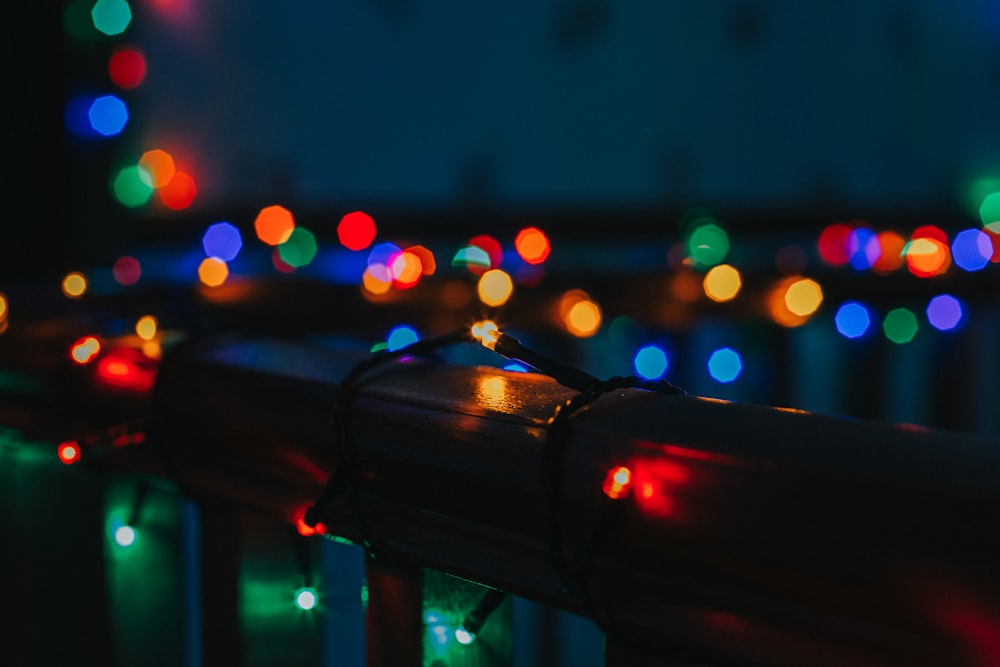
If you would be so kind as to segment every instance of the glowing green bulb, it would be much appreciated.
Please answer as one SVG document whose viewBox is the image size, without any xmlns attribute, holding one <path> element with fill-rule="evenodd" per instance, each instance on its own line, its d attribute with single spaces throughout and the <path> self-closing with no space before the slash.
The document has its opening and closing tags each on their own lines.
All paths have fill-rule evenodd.
<svg viewBox="0 0 1000 667">
<path fill-rule="evenodd" d="M 474 642 L 476 635 L 468 631 L 464 627 L 460 626 L 455 631 L 455 637 L 458 642 L 463 645 L 469 645 Z"/>
<path fill-rule="evenodd" d="M 317 605 L 318 599 L 315 589 L 311 587 L 305 587 L 297 590 L 295 594 L 295 603 L 298 608 L 307 611 L 313 609 Z"/>
</svg>

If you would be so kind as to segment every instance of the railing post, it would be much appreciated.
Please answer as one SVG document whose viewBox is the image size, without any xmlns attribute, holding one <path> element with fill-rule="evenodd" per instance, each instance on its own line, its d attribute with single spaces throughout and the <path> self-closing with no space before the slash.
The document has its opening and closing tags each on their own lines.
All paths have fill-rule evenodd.
<svg viewBox="0 0 1000 667">
<path fill-rule="evenodd" d="M 368 598 L 366 614 L 366 667 L 421 667 L 423 655 L 423 570 L 393 563 L 377 558 L 368 558 L 366 564 Z"/>
</svg>

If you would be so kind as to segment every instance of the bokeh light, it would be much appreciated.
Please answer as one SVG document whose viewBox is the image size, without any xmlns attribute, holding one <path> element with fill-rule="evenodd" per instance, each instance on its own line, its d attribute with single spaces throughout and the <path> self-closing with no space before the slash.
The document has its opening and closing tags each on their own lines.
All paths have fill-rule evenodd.
<svg viewBox="0 0 1000 667">
<path fill-rule="evenodd" d="M 585 291 L 577 289 L 567 291 L 561 298 L 558 309 L 561 321 L 569 333 L 578 337 L 591 337 L 599 330 L 602 320 L 602 313 L 599 305 L 591 299 Z"/>
<path fill-rule="evenodd" d="M 121 99 L 113 95 L 104 95 L 94 99 L 88 111 L 88 118 L 93 130 L 102 135 L 108 137 L 120 134 L 130 118 L 127 107 Z"/>
<path fill-rule="evenodd" d="M 164 206 L 172 210 L 182 210 L 190 207 L 197 195 L 197 186 L 193 177 L 185 171 L 176 170 L 168 183 L 158 189 L 159 197 Z"/>
<path fill-rule="evenodd" d="M 729 347 L 726 347 L 715 350 L 711 355 L 707 364 L 709 373 L 712 378 L 718 382 L 723 383 L 730 383 L 736 380 L 742 372 L 743 366 L 741 356 L 733 349 Z"/>
<path fill-rule="evenodd" d="M 773 321 L 782 326 L 790 328 L 800 326 L 809 320 L 810 315 L 801 315 L 790 310 L 787 298 L 788 293 L 791 286 L 805 279 L 800 276 L 787 276 L 773 285 L 767 294 L 766 307 L 769 315 Z M 809 289 L 798 288 L 803 292 L 802 298 L 808 295 Z M 798 307 L 803 306 L 796 301 Z"/>
<path fill-rule="evenodd" d="M 100 352 L 101 346 L 99 339 L 94 336 L 84 336 L 73 343 L 70 349 L 70 357 L 76 363 L 82 365 L 87 364 L 94 360 Z"/>
<path fill-rule="evenodd" d="M 703 287 L 706 295 L 711 299 L 717 302 L 724 302 L 732 300 L 740 291 L 742 284 L 741 276 L 738 270 L 728 264 L 720 264 L 712 268 L 707 272 L 703 281 Z"/>
<path fill-rule="evenodd" d="M 854 228 L 850 225 L 840 222 L 828 225 L 821 231 L 817 243 L 817 249 L 822 260 L 832 266 L 840 266 L 848 263 L 850 256 L 848 245 L 848 240 Z"/>
<path fill-rule="evenodd" d="M 688 257 L 698 266 L 709 267 L 721 263 L 728 253 L 730 246 L 728 235 L 713 219 L 703 219 L 696 222 L 687 242 Z"/>
<path fill-rule="evenodd" d="M 398 325 L 390 330 L 386 340 L 388 351 L 396 351 L 418 341 L 420 338 L 418 333 L 413 327 L 406 325 Z"/>
<path fill-rule="evenodd" d="M 635 370 L 638 375 L 646 379 L 657 379 L 661 377 L 666 373 L 668 366 L 668 358 L 666 352 L 661 348 L 655 345 L 647 345 L 640 348 L 637 352 L 633 360 L 633 365 Z"/>
<path fill-rule="evenodd" d="M 363 250 L 369 247 L 376 237 L 377 229 L 373 218 L 368 214 L 362 211 L 354 211 L 344 215 L 338 224 L 337 229 L 338 240 L 345 248 L 355 251 Z"/>
<path fill-rule="evenodd" d="M 905 247 L 904 252 L 909 271 L 914 275 L 921 278 L 927 278 L 944 274 L 951 264 L 951 256 L 948 244 L 937 238 L 926 236 L 913 238 Z"/>
<path fill-rule="evenodd" d="M 482 274 L 477 285 L 477 292 L 480 299 L 486 306 L 497 307 L 503 305 L 508 301 L 513 291 L 513 282 L 509 274 L 501 269 L 491 269 Z"/>
<path fill-rule="evenodd" d="M 795 315 L 808 317 L 817 311 L 823 300 L 822 288 L 813 280 L 806 278 L 800 278 L 791 283 L 785 293 L 784 300 L 789 311 Z"/>
<path fill-rule="evenodd" d="M 392 264 L 389 269 L 393 279 L 393 285 L 400 289 L 407 289 L 415 286 L 420 280 L 423 275 L 423 268 L 421 258 L 416 254 L 408 250 L 397 253 L 392 259 Z"/>
<path fill-rule="evenodd" d="M 70 272 L 63 278 L 62 285 L 62 291 L 68 297 L 73 298 L 77 298 L 81 296 L 86 292 L 88 284 L 85 275 L 79 272 Z"/>
<path fill-rule="evenodd" d="M 433 275 L 436 271 L 436 261 L 433 252 L 424 246 L 420 245 L 416 245 L 405 248 L 404 252 L 415 254 L 420 261 L 422 275 L 427 276 Z"/>
<path fill-rule="evenodd" d="M 388 272 L 385 266 L 378 263 L 366 266 L 362 276 L 362 285 L 364 289 L 368 294 L 377 296 L 386 294 L 392 288 L 392 281 L 388 276 Z"/>
<path fill-rule="evenodd" d="M 153 149 L 143 153 L 138 163 L 145 171 L 148 180 L 144 179 L 146 183 L 154 189 L 164 187 L 169 183 L 176 173 L 176 167 L 173 157 L 168 153 L 161 149 Z"/>
<path fill-rule="evenodd" d="M 847 244 L 847 250 L 849 257 L 849 264 L 856 270 L 866 270 L 872 268 L 881 257 L 882 249 L 878 236 L 873 230 L 866 226 L 855 226 L 848 235 Z"/>
<path fill-rule="evenodd" d="M 908 308 L 899 307 L 888 312 L 882 323 L 883 332 L 887 339 L 896 344 L 904 344 L 910 342 L 917 334 L 919 327 L 916 316 Z"/>
<path fill-rule="evenodd" d="M 63 464 L 70 465 L 81 461 L 81 450 L 77 441 L 67 441 L 59 444 L 57 448 L 57 456 Z"/>
<path fill-rule="evenodd" d="M 125 167 L 119 170 L 112 183 L 112 191 L 116 201 L 129 208 L 135 208 L 145 205 L 150 199 L 153 193 L 153 189 L 149 182 L 149 177 L 146 171 L 137 165 Z"/>
<path fill-rule="evenodd" d="M 219 286 L 225 283 L 229 275 L 228 265 L 223 261 L 217 258 L 209 257 L 201 261 L 198 270 L 199 280 L 205 285 L 211 287 Z"/>
<path fill-rule="evenodd" d="M 536 227 L 527 227 L 519 231 L 515 238 L 515 249 L 519 256 L 526 262 L 530 264 L 541 264 L 547 259 L 551 251 L 550 243 L 548 238 L 541 230 Z"/>
<path fill-rule="evenodd" d="M 983 231 L 988 235 L 993 249 L 992 254 L 991 262 L 996 263 L 1000 263 L 1000 222 L 994 222 L 984 226 Z"/>
<path fill-rule="evenodd" d="M 143 340 L 148 341 L 152 340 L 156 336 L 158 328 L 158 322 L 156 317 L 152 315 L 145 315 L 137 320 L 135 327 L 136 335 Z"/>
<path fill-rule="evenodd" d="M 941 331 L 949 331 L 957 328 L 962 321 L 965 313 L 961 302 L 955 297 L 949 294 L 943 294 L 933 297 L 930 301 L 926 310 L 926 314 L 930 325 Z"/>
<path fill-rule="evenodd" d="M 130 256 L 122 256 L 115 260 L 112 269 L 112 275 L 116 282 L 123 286 L 128 286 L 136 284 L 140 279 L 142 271 L 141 264 L 137 258 Z"/>
<path fill-rule="evenodd" d="M 869 330 L 871 323 L 871 316 L 868 308 L 862 303 L 855 301 L 849 301 L 840 306 L 835 316 L 835 324 L 839 333 L 848 339 L 855 339 L 864 336 Z"/>
<path fill-rule="evenodd" d="M 242 248 L 242 238 L 239 229 L 227 221 L 222 221 L 210 225 L 204 234 L 202 240 L 203 247 L 207 256 L 217 258 L 227 262 L 232 261 L 239 253 Z"/>
<path fill-rule="evenodd" d="M 473 247 L 482 249 L 487 255 L 489 263 L 489 268 L 499 268 L 502 262 L 503 254 L 503 249 L 501 244 L 495 237 L 485 234 L 480 234 L 469 240 L 468 247 Z M 474 272 L 482 271 L 482 267 L 476 264 L 470 264 L 468 268 Z"/>
<path fill-rule="evenodd" d="M 984 225 L 1000 221 L 1000 191 L 993 192 L 985 196 L 979 209 L 980 217 L 983 224 Z"/>
<path fill-rule="evenodd" d="M 256 217 L 254 225 L 257 236 L 264 243 L 271 246 L 277 246 L 287 241 L 295 227 L 294 217 L 288 209 L 279 205 L 272 205 L 263 208 Z"/>
<path fill-rule="evenodd" d="M 459 268 L 463 267 L 474 273 L 481 274 L 490 268 L 491 264 L 489 254 L 483 249 L 477 246 L 466 246 L 459 249 L 454 256 L 451 263 L 453 267 Z"/>
<path fill-rule="evenodd" d="M 874 263 L 872 268 L 876 273 L 887 274 L 896 271 L 903 265 L 904 261 L 903 251 L 906 243 L 905 239 L 899 234 L 891 230 L 878 233 L 878 241 L 880 249 L 880 253 L 878 258 Z"/>
<path fill-rule="evenodd" d="M 296 227 L 292 231 L 287 240 L 278 246 L 278 252 L 282 260 L 292 267 L 301 268 L 311 263 L 318 251 L 318 245 L 314 234 L 309 230 L 303 227 Z"/>
<path fill-rule="evenodd" d="M 5 322 L 7 318 L 8 312 L 8 303 L 6 295 L 0 291 L 0 322 Z"/>
<path fill-rule="evenodd" d="M 981 270 L 990 262 L 994 251 L 992 242 L 988 233 L 979 229 L 965 229 L 956 234 L 952 242 L 951 251 L 954 263 L 960 268 L 969 272 Z"/>
<path fill-rule="evenodd" d="M 146 76 L 147 66 L 145 57 L 141 51 L 134 47 L 129 46 L 117 48 L 110 56 L 108 66 L 108 73 L 111 80 L 114 84 L 122 88 L 129 89 L 135 88 L 141 84 Z"/>
<path fill-rule="evenodd" d="M 91 15 L 94 26 L 101 32 L 109 36 L 119 35 L 125 31 L 131 21 L 132 17 L 130 6 L 125 0 L 97 0 L 91 11 Z"/>
</svg>

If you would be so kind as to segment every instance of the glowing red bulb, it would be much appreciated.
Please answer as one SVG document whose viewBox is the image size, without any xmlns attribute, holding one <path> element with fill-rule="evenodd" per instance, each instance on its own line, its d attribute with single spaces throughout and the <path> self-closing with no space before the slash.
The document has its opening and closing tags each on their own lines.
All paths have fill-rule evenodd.
<svg viewBox="0 0 1000 667">
<path fill-rule="evenodd" d="M 630 469 L 624 466 L 617 466 L 610 469 L 607 474 L 602 487 L 603 492 L 610 498 L 615 500 L 623 498 L 628 495 L 632 479 L 632 474 Z"/>
<path fill-rule="evenodd" d="M 67 441 L 60 444 L 57 449 L 57 454 L 61 462 L 68 465 L 78 462 L 81 458 L 81 451 L 77 441 Z"/>
</svg>

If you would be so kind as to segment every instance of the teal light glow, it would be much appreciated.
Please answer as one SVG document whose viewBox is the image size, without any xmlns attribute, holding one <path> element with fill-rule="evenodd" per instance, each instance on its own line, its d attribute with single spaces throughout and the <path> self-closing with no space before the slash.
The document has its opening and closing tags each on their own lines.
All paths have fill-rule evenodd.
<svg viewBox="0 0 1000 667">
<path fill-rule="evenodd" d="M 687 241 L 689 257 L 698 265 L 704 267 L 710 267 L 720 263 L 725 258 L 729 251 L 730 245 L 727 233 L 720 226 L 707 218 L 704 222 L 700 222 L 693 230 Z"/>
<path fill-rule="evenodd" d="M 130 23 L 132 18 L 130 6 L 126 0 L 97 0 L 91 11 L 91 17 L 96 28 L 101 32 L 109 36 L 119 35 L 124 32 Z"/>
<path fill-rule="evenodd" d="M 715 350 L 710 357 L 708 364 L 708 369 L 712 378 L 721 383 L 729 383 L 735 381 L 741 373 L 743 368 L 741 356 L 736 351 L 731 348 L 726 347 Z"/>
<path fill-rule="evenodd" d="M 393 328 L 390 332 L 387 338 L 387 349 L 390 351 L 398 350 L 418 341 L 420 336 L 412 327 L 405 325 L 400 325 Z"/>
</svg>

